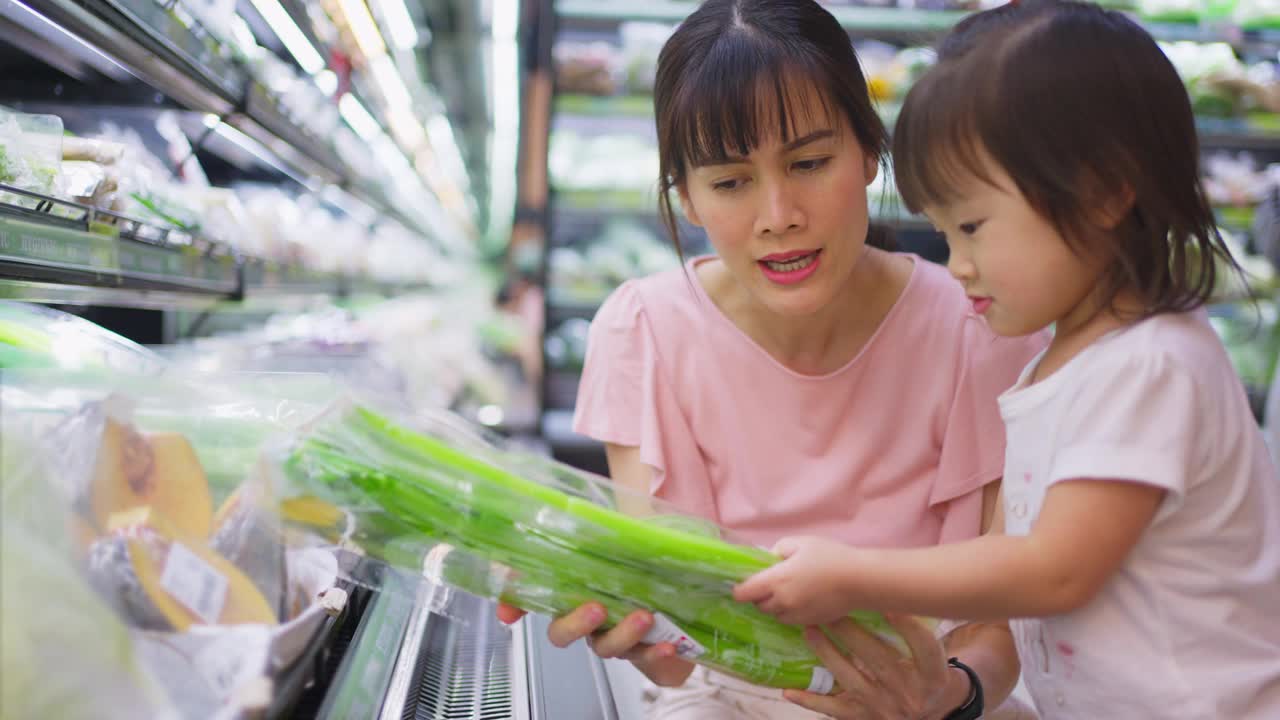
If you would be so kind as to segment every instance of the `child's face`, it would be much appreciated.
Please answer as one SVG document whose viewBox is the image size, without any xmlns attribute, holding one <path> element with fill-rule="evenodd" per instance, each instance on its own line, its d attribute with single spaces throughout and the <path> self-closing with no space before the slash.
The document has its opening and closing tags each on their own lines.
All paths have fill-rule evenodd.
<svg viewBox="0 0 1280 720">
<path fill-rule="evenodd" d="M 949 271 L 964 287 L 976 312 L 984 316 L 992 330 L 1003 336 L 1019 336 L 1036 332 L 1056 322 L 1059 333 L 1079 325 L 1092 316 L 1088 301 L 1099 276 L 1098 264 L 1089 262 L 1072 251 L 1054 225 L 1035 211 L 1019 191 L 1010 177 L 992 162 L 985 168 L 990 184 L 975 177 L 962 184 L 956 200 L 944 206 L 925 207 L 924 212 L 945 236 L 950 250 Z"/>
<path fill-rule="evenodd" d="M 685 212 L 691 221 L 705 228 L 711 243 L 734 278 L 758 301 L 774 313 L 795 317 L 810 315 L 828 307 L 844 288 L 863 249 L 868 226 L 867 187 L 876 175 L 876 160 L 865 153 L 848 123 L 826 115 L 820 102 L 811 94 L 797 98 L 796 128 L 791 142 L 784 144 L 776 133 L 759 144 L 747 157 L 733 158 L 729 163 L 692 167 L 681 193 Z"/>
</svg>

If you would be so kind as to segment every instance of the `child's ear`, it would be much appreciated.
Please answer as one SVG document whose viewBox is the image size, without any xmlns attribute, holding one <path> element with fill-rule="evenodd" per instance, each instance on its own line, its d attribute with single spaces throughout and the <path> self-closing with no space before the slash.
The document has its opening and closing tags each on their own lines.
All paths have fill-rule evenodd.
<svg viewBox="0 0 1280 720">
<path fill-rule="evenodd" d="M 1093 225 L 1105 230 L 1113 230 L 1121 224 L 1130 214 L 1134 206 L 1136 196 L 1131 186 L 1126 184 L 1119 187 L 1095 193 L 1093 200 L 1090 204 L 1089 219 Z"/>
<path fill-rule="evenodd" d="M 690 223 L 698 227 L 703 227 L 694 204 L 691 200 L 686 187 L 680 184 L 676 189 L 682 211 Z"/>
</svg>

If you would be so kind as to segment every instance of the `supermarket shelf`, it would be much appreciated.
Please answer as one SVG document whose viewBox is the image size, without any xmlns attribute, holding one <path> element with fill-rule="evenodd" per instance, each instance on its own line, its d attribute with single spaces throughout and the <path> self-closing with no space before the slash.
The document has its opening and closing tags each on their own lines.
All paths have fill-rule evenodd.
<svg viewBox="0 0 1280 720">
<path fill-rule="evenodd" d="M 238 258 L 221 247 L 184 232 L 0 184 L 0 282 L 4 283 L 0 297 L 43 302 L 158 307 L 205 305 L 213 301 L 251 297 L 255 300 L 287 296 L 386 297 L 428 289 L 425 283 L 392 283 L 319 272 L 253 259 Z"/>
<path fill-rule="evenodd" d="M 189 46 L 183 41 L 158 42 L 153 32 L 139 25 L 102 0 L 81 4 L 68 0 L 26 0 L 25 4 L 37 14 L 46 18 L 86 44 L 89 52 L 97 51 L 181 104 L 200 111 L 223 115 L 233 110 L 238 98 L 233 90 L 236 83 L 232 80 L 214 82 L 206 70 L 193 68 L 176 48 Z M 15 5 L 23 4 L 8 0 Z"/>
<path fill-rule="evenodd" d="M 964 10 L 935 10 L 882 7 L 828 5 L 828 9 L 846 29 L 855 34 L 870 34 L 925 38 L 937 35 L 949 29 L 970 13 Z M 1156 39 L 1166 41 L 1225 42 L 1245 51 L 1260 52 L 1274 51 L 1280 45 L 1280 29 L 1241 27 L 1229 24 L 1200 23 L 1195 16 L 1148 18 L 1135 17 Z M 680 22 L 696 8 L 697 3 L 674 0 L 630 4 L 626 7 L 608 0 L 557 0 L 556 11 L 562 19 L 597 25 L 614 24 L 629 21 Z"/>
<path fill-rule="evenodd" d="M 931 35 L 948 29 L 966 15 L 967 11 L 942 11 L 852 6 L 827 6 L 846 29 L 860 32 L 883 32 Z M 673 1 L 655 1 L 623 4 L 601 0 L 557 0 L 556 10 L 560 18 L 598 23 L 616 23 L 630 21 L 680 22 L 697 7 L 697 3 Z"/>
<path fill-rule="evenodd" d="M 239 288 L 238 266 L 232 255 L 180 231 L 156 226 L 126 217 L 0 185 L 0 273 L 11 279 L 88 286 L 171 291 L 193 294 L 231 295 Z"/>
<path fill-rule="evenodd" d="M 1182 22 L 1162 20 L 1142 20 L 1144 27 L 1158 40 L 1169 42 L 1188 41 L 1202 43 L 1220 42 L 1227 43 L 1247 54 L 1268 54 L 1280 46 L 1280 30 L 1269 28 L 1244 28 L 1232 25 L 1202 25 L 1193 18 Z"/>
<path fill-rule="evenodd" d="M 15 7 L 22 6 L 51 21 L 85 44 L 77 49 L 87 55 L 100 54 L 190 110 L 215 115 L 270 150 L 299 177 L 341 185 L 353 195 L 412 229 L 429 235 L 429 228 L 422 227 L 393 205 L 378 190 L 368 186 L 347 167 L 326 139 L 311 134 L 281 110 L 271 93 L 236 64 L 218 54 L 199 32 L 190 30 L 155 0 L 34 0 L 2 0 Z"/>
<path fill-rule="evenodd" d="M 583 95 L 569 95 L 555 99 L 555 127 L 588 135 L 623 134 L 637 134 L 655 137 L 652 115 L 651 99 L 634 96 L 599 97 Z M 1202 144 L 1208 147 L 1266 150 L 1271 149 L 1280 150 L 1280 114 L 1258 113 L 1246 118 L 1197 117 L 1196 121 Z M 886 102 L 880 106 L 880 115 L 891 131 L 901 108 L 900 102 Z M 639 104 L 641 99 L 650 101 L 649 107 Z"/>
<path fill-rule="evenodd" d="M 603 296 L 595 302 L 579 300 L 575 301 L 548 301 L 548 324 L 553 326 L 569 319 L 581 319 L 592 320 L 604 300 Z"/>
<path fill-rule="evenodd" d="M 1262 115 L 1246 119 L 1198 117 L 1196 121 L 1200 142 L 1205 148 L 1221 148 L 1280 151 L 1280 116 L 1272 115 Z"/>
<path fill-rule="evenodd" d="M 336 273 L 319 272 L 282 264 L 257 260 L 249 260 L 244 265 L 244 296 L 249 300 L 295 296 L 311 296 L 324 295 L 341 298 L 364 296 L 382 296 L 387 297 L 431 289 L 426 283 L 406 283 L 380 282 L 365 278 L 351 277 Z"/>
<path fill-rule="evenodd" d="M 594 117 L 635 117 L 652 121 L 654 109 L 652 96 L 643 95 L 596 96 L 581 94 L 566 94 L 557 96 L 554 101 L 553 111 L 558 114 L 576 115 Z"/>
<path fill-rule="evenodd" d="M 101 306 L 151 310 L 182 310 L 199 311 L 212 309 L 224 301 L 222 296 L 211 294 L 197 294 L 125 287 L 96 287 L 0 278 L 0 299 L 47 304 L 77 306 Z M 7 272 L 1 266 L 0 272 Z"/>
</svg>

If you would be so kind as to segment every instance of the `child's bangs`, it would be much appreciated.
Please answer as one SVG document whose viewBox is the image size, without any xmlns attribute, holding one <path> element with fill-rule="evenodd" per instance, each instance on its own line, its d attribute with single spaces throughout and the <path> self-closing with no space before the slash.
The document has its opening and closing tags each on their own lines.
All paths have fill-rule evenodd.
<svg viewBox="0 0 1280 720">
<path fill-rule="evenodd" d="M 920 213 L 925 207 L 945 205 L 959 198 L 963 189 L 976 180 L 991 184 L 991 180 L 986 170 L 990 161 L 979 114 L 982 91 L 973 75 L 939 67 L 925 77 L 910 91 L 899 116 L 893 135 L 893 151 L 894 175 L 904 204 L 912 213 Z"/>
<path fill-rule="evenodd" d="M 835 128 L 841 120 L 833 102 L 831 89 L 821 84 L 825 72 L 818 64 L 801 58 L 789 58 L 782 62 L 770 57 L 771 48 L 763 48 L 741 43 L 721 43 L 712 53 L 705 64 L 693 71 L 675 99 L 672 115 L 674 119 L 672 156 L 693 167 L 722 163 L 747 156 L 765 141 L 776 138 L 783 143 L 789 142 L 807 129 Z"/>
</svg>

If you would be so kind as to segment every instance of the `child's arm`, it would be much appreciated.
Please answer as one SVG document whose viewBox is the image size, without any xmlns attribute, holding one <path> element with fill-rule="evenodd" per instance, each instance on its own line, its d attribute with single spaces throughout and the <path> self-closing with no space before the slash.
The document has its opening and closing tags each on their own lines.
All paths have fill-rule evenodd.
<svg viewBox="0 0 1280 720">
<path fill-rule="evenodd" d="M 1121 564 L 1154 517 L 1166 491 L 1152 486 L 1120 481 L 1075 480 L 1056 484 L 1049 489 L 1040 516 L 1028 536 L 987 535 L 971 541 L 922 549 L 898 550 L 857 549 L 814 538 L 786 538 L 774 550 L 786 560 L 744 581 L 735 590 L 735 599 L 753 604 L 791 624 L 819 624 L 831 622 L 856 609 L 873 610 L 972 620 L 1053 615 L 1069 612 L 1088 603 Z"/>
</svg>

